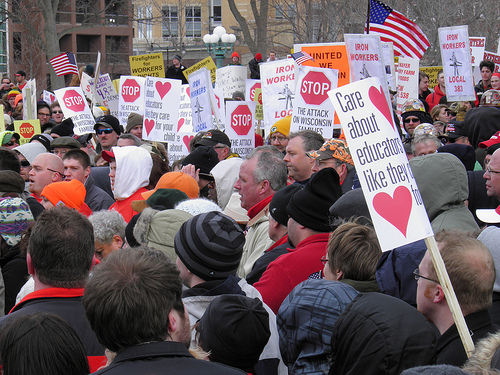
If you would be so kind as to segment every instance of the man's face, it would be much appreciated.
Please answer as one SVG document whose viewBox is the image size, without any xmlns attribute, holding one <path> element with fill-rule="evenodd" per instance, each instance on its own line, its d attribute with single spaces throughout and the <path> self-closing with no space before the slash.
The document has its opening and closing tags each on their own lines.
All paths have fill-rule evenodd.
<svg viewBox="0 0 500 375">
<path fill-rule="evenodd" d="M 23 154 L 18 153 L 18 158 L 21 163 L 21 169 L 20 174 L 24 181 L 27 182 L 29 181 L 29 174 L 31 167 L 28 160 L 22 155 Z"/>
<path fill-rule="evenodd" d="M 233 64 L 237 64 L 239 60 L 239 58 L 235 56 L 231 58 L 233 59 L 232 60 Z"/>
<path fill-rule="evenodd" d="M 281 151 L 285 151 L 287 146 L 289 142 L 289 139 L 283 134 L 279 132 L 277 132 L 270 136 L 271 145 L 272 145 L 276 147 Z"/>
<path fill-rule="evenodd" d="M 276 57 L 275 53 L 270 53 L 269 57 L 270 61 L 275 61 Z"/>
<path fill-rule="evenodd" d="M 227 146 L 215 146 L 213 147 L 216 152 L 218 156 L 218 160 L 221 161 L 225 159 L 228 156 L 229 152 L 229 147 Z"/>
<path fill-rule="evenodd" d="M 113 158 L 112 161 L 108 164 L 110 164 L 110 171 L 109 175 L 110 179 L 111 189 L 114 190 L 115 179 L 116 173 L 116 162 Z"/>
<path fill-rule="evenodd" d="M 425 92 L 428 89 L 429 85 L 429 79 L 428 77 L 424 77 L 420 82 L 419 85 L 419 89 L 421 93 Z"/>
<path fill-rule="evenodd" d="M 440 73 L 438 77 L 438 84 L 443 87 L 445 87 L 445 78 L 444 73 Z"/>
<path fill-rule="evenodd" d="M 500 154 L 497 149 L 493 154 L 488 164 L 485 172 L 483 176 L 486 180 L 486 187 L 488 196 L 493 197 L 500 199 L 500 173 L 494 173 L 496 172 L 500 172 Z"/>
<path fill-rule="evenodd" d="M 436 153 L 437 149 L 435 142 L 431 141 L 426 141 L 428 142 L 420 142 L 415 145 L 415 149 L 414 154 L 416 156 L 422 156 L 431 154 Z"/>
<path fill-rule="evenodd" d="M 138 137 L 140 139 L 142 139 L 142 133 L 143 125 L 136 125 L 131 129 L 129 133 L 134 135 Z"/>
<path fill-rule="evenodd" d="M 417 289 L 416 298 L 417 308 L 428 320 L 433 310 L 434 303 L 433 301 L 434 291 L 438 284 L 437 283 L 423 278 L 419 278 L 417 282 Z M 424 277 L 429 277 L 429 273 L 431 260 L 428 250 L 424 256 L 419 266 L 418 270 L 418 274 Z"/>
<path fill-rule="evenodd" d="M 41 107 L 43 108 L 38 109 L 37 113 L 37 117 L 40 121 L 41 126 L 42 125 L 45 124 L 49 121 L 51 116 L 50 109 L 45 107 Z"/>
<path fill-rule="evenodd" d="M 135 144 L 134 140 L 130 139 L 121 138 L 123 139 L 118 139 L 117 145 L 118 147 L 135 146 Z"/>
<path fill-rule="evenodd" d="M 408 117 L 404 119 L 404 125 L 407 131 L 410 135 L 413 135 L 413 132 L 416 126 L 420 125 L 421 121 L 418 117 L 414 116 L 408 116 Z"/>
<path fill-rule="evenodd" d="M 289 175 L 292 178 L 296 181 L 303 181 L 309 179 L 313 172 L 312 169 L 316 161 L 308 157 L 307 156 L 303 146 L 303 141 L 302 137 L 298 136 L 291 139 L 286 147 L 286 154 L 283 160 L 286 162 Z"/>
<path fill-rule="evenodd" d="M 16 107 L 15 105 L 15 101 L 16 97 L 14 96 L 13 96 L 9 98 L 8 101 L 12 108 L 14 109 Z"/>
<path fill-rule="evenodd" d="M 23 81 L 25 77 L 20 75 L 15 75 L 15 79 L 17 83 L 19 83 L 23 82 Z"/>
<path fill-rule="evenodd" d="M 58 148 L 54 148 L 52 152 L 53 154 L 61 158 L 62 159 L 65 154 L 73 148 L 56 147 Z"/>
<path fill-rule="evenodd" d="M 62 181 L 63 171 L 64 170 L 58 171 L 50 167 L 49 160 L 45 155 L 41 154 L 34 159 L 31 165 L 32 169 L 29 173 L 29 191 L 39 197 L 43 189 L 49 184 L 53 182 Z"/>
<path fill-rule="evenodd" d="M 493 72 L 487 67 L 485 66 L 483 66 L 480 72 L 481 73 L 481 77 L 483 81 L 483 83 L 485 82 L 489 82 L 491 78 Z"/>
<path fill-rule="evenodd" d="M 120 249 L 123 244 L 123 242 L 119 236 L 114 236 L 119 238 L 117 239 L 113 239 L 113 241 L 109 244 L 104 244 L 96 240 L 95 241 L 95 255 L 98 260 L 101 261 L 108 257 L 110 253 L 119 249 Z"/>
<path fill-rule="evenodd" d="M 109 151 L 112 147 L 117 145 L 118 137 L 119 137 L 117 133 L 112 129 L 114 128 L 103 126 L 105 125 L 100 125 L 97 130 L 97 135 L 100 143 L 103 150 L 105 150 Z"/>
<path fill-rule="evenodd" d="M 181 64 L 179 60 L 175 58 L 173 60 L 173 65 L 177 68 L 179 68 Z"/>
<path fill-rule="evenodd" d="M 253 177 L 253 172 L 257 164 L 257 157 L 244 161 L 241 165 L 239 173 L 239 177 L 234 186 L 238 191 L 239 189 L 241 207 L 248 210 L 258 203 L 259 203 L 261 199 L 259 194 L 261 187 L 261 183 L 256 184 Z"/>
<path fill-rule="evenodd" d="M 75 179 L 85 184 L 87 178 L 90 173 L 90 168 L 84 169 L 78 160 L 74 159 L 66 159 L 62 161 L 64 164 L 64 169 L 65 181 L 70 181 Z"/>
</svg>

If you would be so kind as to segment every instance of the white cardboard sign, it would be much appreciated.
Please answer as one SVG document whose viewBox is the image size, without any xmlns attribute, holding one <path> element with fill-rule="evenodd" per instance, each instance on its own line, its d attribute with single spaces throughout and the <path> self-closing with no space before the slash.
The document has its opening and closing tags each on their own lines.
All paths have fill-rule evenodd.
<svg viewBox="0 0 500 375">
<path fill-rule="evenodd" d="M 475 101 L 476 97 L 473 83 L 471 61 L 468 31 L 468 25 L 463 26 L 459 26 L 439 28 L 438 30 L 442 60 L 445 78 L 446 94 L 448 102 L 457 101 Z"/>
<path fill-rule="evenodd" d="M 192 117 L 193 128 L 194 132 L 204 131 L 212 128 L 211 103 L 209 85 L 211 85 L 210 75 L 206 68 L 202 68 L 189 75 L 188 79 L 189 83 L 191 101 Z"/>
<path fill-rule="evenodd" d="M 136 76 L 120 76 L 119 108 L 118 106 L 118 119 L 121 125 L 126 125 L 129 114 L 133 112 L 144 116 L 144 109 L 145 101 L 144 90 L 145 78 Z"/>
<path fill-rule="evenodd" d="M 36 84 L 36 79 L 32 79 L 28 80 L 26 84 L 21 91 L 23 100 L 23 119 L 26 120 L 37 119 L 37 108 L 36 101 L 37 103 Z M 28 108 L 30 108 L 29 114 L 28 112 Z M 28 92 L 31 94 L 28 96 Z M 29 102 L 30 105 L 28 105 L 28 100 Z"/>
<path fill-rule="evenodd" d="M 196 133 L 192 132 L 180 132 L 177 133 L 173 142 L 168 142 L 168 152 L 169 160 L 171 163 L 183 158 L 189 154 L 189 143 Z"/>
<path fill-rule="evenodd" d="M 480 62 L 483 60 L 484 53 L 485 49 L 485 43 L 486 37 L 469 37 L 469 41 L 471 57 L 471 63 L 473 67 L 479 67 Z"/>
<path fill-rule="evenodd" d="M 50 105 L 52 102 L 56 100 L 55 94 L 49 91 L 45 90 L 43 90 L 43 101 Z"/>
<path fill-rule="evenodd" d="M 65 118 L 72 118 L 74 125 L 74 133 L 77 135 L 81 135 L 94 132 L 95 120 L 87 102 L 85 95 L 80 87 L 67 87 L 56 90 L 55 93 L 57 99 L 63 112 Z"/>
<path fill-rule="evenodd" d="M 400 116 L 403 104 L 409 99 L 418 99 L 419 77 L 419 59 L 404 57 L 399 56 L 398 75 L 397 98 L 397 112 Z"/>
<path fill-rule="evenodd" d="M 371 216 L 382 250 L 386 251 L 434 235 L 421 197 L 398 133 L 392 120 L 392 112 L 383 92 L 381 81 L 375 77 L 342 86 L 328 93 L 332 101 L 342 125 Z"/>
<path fill-rule="evenodd" d="M 223 91 L 224 98 L 232 98 L 233 92 L 240 91 L 245 93 L 247 73 L 247 66 L 225 66 L 227 67 L 220 68 L 216 70 L 216 81 L 215 88 L 221 88 Z"/>
<path fill-rule="evenodd" d="M 150 77 L 145 77 L 145 106 L 143 130 L 143 139 L 162 142 L 174 142 L 178 129 L 178 116 L 180 101 L 181 80 Z"/>
<path fill-rule="evenodd" d="M 385 70 L 387 83 L 389 89 L 395 90 L 397 81 L 396 80 L 396 74 L 394 58 L 394 50 L 392 42 L 381 42 L 382 49 L 385 66 Z"/>
<path fill-rule="evenodd" d="M 250 101 L 228 101 L 226 105 L 226 127 L 225 132 L 231 142 L 231 150 L 243 158 L 247 155 L 252 152 L 255 147 L 255 136 L 254 125 L 256 102 Z"/>
<path fill-rule="evenodd" d="M 338 69 L 317 68 L 313 67 L 303 66 L 298 69 L 298 82 L 291 123 L 290 132 L 295 132 L 303 130 L 312 130 L 320 134 L 326 138 L 332 138 L 333 136 L 335 110 L 328 96 L 328 92 L 338 86 Z"/>
<path fill-rule="evenodd" d="M 192 115 L 189 84 L 181 85 L 179 112 L 178 126 L 179 132 L 189 133 L 193 132 Z"/>
</svg>

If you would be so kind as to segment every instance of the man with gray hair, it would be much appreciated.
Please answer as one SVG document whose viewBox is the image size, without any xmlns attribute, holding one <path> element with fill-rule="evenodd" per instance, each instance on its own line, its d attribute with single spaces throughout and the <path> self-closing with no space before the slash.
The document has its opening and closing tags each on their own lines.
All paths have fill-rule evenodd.
<svg viewBox="0 0 500 375">
<path fill-rule="evenodd" d="M 291 133 L 289 136 L 290 139 L 286 148 L 286 154 L 283 160 L 286 162 L 289 176 L 302 185 L 306 184 L 310 177 L 315 172 L 316 160 L 308 157 L 306 152 L 320 149 L 325 141 L 323 137 L 317 132 L 310 130 L 303 130 L 296 133 Z"/>
<path fill-rule="evenodd" d="M 125 240 L 125 229 L 127 224 L 123 218 L 118 212 L 111 210 L 104 210 L 93 214 L 89 218 L 94 230 L 95 256 L 101 261 L 106 258 L 110 253 L 123 247 Z"/>
<path fill-rule="evenodd" d="M 422 134 L 413 139 L 411 147 L 414 157 L 428 155 L 434 153 L 436 153 L 438 148 L 442 146 L 441 141 L 435 136 L 431 134 Z"/>
<path fill-rule="evenodd" d="M 131 146 L 135 146 L 140 147 L 143 143 L 141 139 L 134 135 L 129 133 L 124 133 L 119 136 L 117 144 L 118 147 Z"/>
<path fill-rule="evenodd" d="M 247 226 L 247 233 L 242 257 L 238 271 L 238 276 L 245 278 L 252 268 L 255 262 L 273 243 L 268 234 L 268 208 L 271 200 L 275 192 L 285 187 L 287 180 L 287 174 L 286 165 L 279 155 L 283 155 L 275 146 L 260 146 L 253 151 L 241 165 L 239 173 L 239 177 L 234 186 L 238 190 L 240 195 L 241 207 L 247 210 L 250 219 Z"/>
</svg>

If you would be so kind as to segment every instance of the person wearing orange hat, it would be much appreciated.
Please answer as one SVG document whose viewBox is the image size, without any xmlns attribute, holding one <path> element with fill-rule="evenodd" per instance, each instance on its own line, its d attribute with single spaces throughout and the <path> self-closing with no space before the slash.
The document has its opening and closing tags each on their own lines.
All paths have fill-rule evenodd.
<svg viewBox="0 0 500 375">
<path fill-rule="evenodd" d="M 21 93 L 17 90 L 15 89 L 11 89 L 8 94 L 7 99 L 9 103 L 12 106 L 13 110 L 16 106 L 17 105 L 15 101 L 16 101 L 16 98 L 19 94 L 22 97 Z"/>
<path fill-rule="evenodd" d="M 270 144 L 278 148 L 281 152 L 286 153 L 286 146 L 288 145 L 289 139 L 288 137 L 290 132 L 291 116 L 288 116 L 281 119 L 274 123 L 270 130 L 270 137 L 269 135 Z"/>
<path fill-rule="evenodd" d="M 241 66 L 242 64 L 240 62 L 240 56 L 237 52 L 233 52 L 231 56 L 231 61 L 228 65 L 228 66 L 237 65 Z"/>
<path fill-rule="evenodd" d="M 86 190 L 84 186 L 80 181 L 74 179 L 68 182 L 62 181 L 49 184 L 43 189 L 41 194 L 42 198 L 41 204 L 43 205 L 45 209 L 49 209 L 55 207 L 65 206 L 76 210 L 88 217 L 93 213 L 88 206 L 84 202 L 86 194 Z"/>
<path fill-rule="evenodd" d="M 159 189 L 177 189 L 185 193 L 190 199 L 194 199 L 199 197 L 199 189 L 198 184 L 194 178 L 187 174 L 180 172 L 168 172 L 161 177 L 153 190 L 142 193 L 142 197 L 146 200 Z"/>
</svg>

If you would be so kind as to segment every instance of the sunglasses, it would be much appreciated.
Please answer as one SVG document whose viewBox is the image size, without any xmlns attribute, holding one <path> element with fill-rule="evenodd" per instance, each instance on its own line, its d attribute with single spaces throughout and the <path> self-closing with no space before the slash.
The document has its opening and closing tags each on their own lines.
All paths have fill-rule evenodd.
<svg viewBox="0 0 500 375">
<path fill-rule="evenodd" d="M 23 160 L 21 161 L 20 162 L 21 166 L 24 167 L 30 167 L 30 162 L 27 160 Z"/>
<path fill-rule="evenodd" d="M 53 114 L 63 114 L 63 113 L 62 109 L 61 111 L 52 111 Z"/>
<path fill-rule="evenodd" d="M 103 129 L 97 129 L 96 131 L 98 135 L 100 135 L 104 133 L 105 134 L 111 134 L 114 130 L 111 128 L 107 128 Z"/>
<path fill-rule="evenodd" d="M 420 122 L 420 119 L 408 118 L 407 117 L 404 121 L 405 124 L 407 124 L 411 122 L 411 123 L 415 123 Z"/>
<path fill-rule="evenodd" d="M 12 141 L 11 141 L 7 143 L 2 144 L 4 145 L 2 146 L 14 146 L 16 143 Z"/>
</svg>

